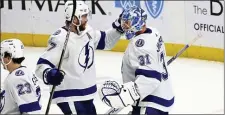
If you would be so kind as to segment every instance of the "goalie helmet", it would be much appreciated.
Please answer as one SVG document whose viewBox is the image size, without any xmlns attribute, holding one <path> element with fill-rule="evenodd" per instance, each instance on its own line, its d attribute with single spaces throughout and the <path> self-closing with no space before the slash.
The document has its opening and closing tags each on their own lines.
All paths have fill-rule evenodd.
<svg viewBox="0 0 225 115">
<path fill-rule="evenodd" d="M 9 53 L 10 54 L 12 59 L 15 58 L 20 58 L 24 57 L 24 52 L 23 52 L 24 50 L 24 46 L 22 42 L 18 39 L 8 39 L 1 42 L 1 59 L 3 59 L 5 55 L 5 53 Z"/>
<path fill-rule="evenodd" d="M 127 39 L 131 39 L 135 34 L 136 32 L 140 31 L 145 24 L 146 24 L 147 16 L 146 12 L 142 9 L 141 8 L 136 6 L 133 6 L 129 8 L 124 10 L 121 17 L 121 24 L 124 30 L 125 30 L 125 34 Z M 125 25 L 126 28 L 125 29 L 123 25 Z"/>
<path fill-rule="evenodd" d="M 76 6 L 75 13 L 74 15 L 79 19 L 77 20 L 81 21 L 81 16 L 86 14 L 91 15 L 91 11 L 89 9 L 88 5 L 83 2 L 85 1 L 76 1 Z M 65 20 L 70 21 L 71 21 L 71 19 L 73 15 L 72 12 L 73 14 L 73 2 L 71 1 L 67 1 L 65 4 Z"/>
</svg>

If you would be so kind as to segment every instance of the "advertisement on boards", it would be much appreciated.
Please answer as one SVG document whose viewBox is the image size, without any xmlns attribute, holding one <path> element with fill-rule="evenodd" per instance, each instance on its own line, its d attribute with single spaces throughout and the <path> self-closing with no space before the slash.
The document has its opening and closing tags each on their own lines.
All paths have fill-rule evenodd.
<svg viewBox="0 0 225 115">
<path fill-rule="evenodd" d="M 38 34 L 48 34 L 64 24 L 64 5 L 67 0 L 42 0 L 44 1 L 36 0 L 29 1 L 23 0 L 1 0 L 0 2 L 1 14 L 2 12 L 1 18 L 2 22 L 5 26 L 4 25 L 2 31 L 13 32 L 19 32 L 20 29 L 22 33 L 32 32 Z M 93 26 L 94 28 L 99 29 L 106 29 L 111 27 L 112 22 L 116 20 L 119 16 L 122 11 L 122 9 L 130 7 L 136 5 L 141 7 L 147 12 L 148 16 L 148 21 L 153 26 L 161 30 L 160 25 L 163 25 L 162 20 L 163 13 L 164 7 L 164 1 L 152 1 L 144 0 L 146 1 L 136 0 L 114 0 L 110 1 L 96 0 L 82 0 L 87 3 L 92 13 L 91 19 L 89 20 L 89 24 Z M 6 25 L 15 25 L 16 30 L 10 30 Z M 17 22 L 13 22 L 10 20 L 17 18 Z M 27 22 L 26 26 L 23 24 Z"/>
<path fill-rule="evenodd" d="M 197 44 L 204 46 L 214 47 L 215 48 L 219 48 L 223 49 L 224 45 L 224 1 L 214 0 L 210 0 L 208 1 L 185 1 L 186 27 L 187 38 L 190 39 L 194 38 L 198 33 L 201 33 L 203 36 L 201 40 L 200 38 L 197 42 Z"/>
<path fill-rule="evenodd" d="M 185 29 L 184 22 L 184 1 L 168 1 L 160 0 L 162 1 L 152 0 L 113 0 L 109 1 L 97 0 L 82 0 L 87 3 L 92 13 L 89 23 L 92 27 L 96 29 L 105 30 L 111 27 L 112 22 L 116 20 L 119 16 L 123 9 L 135 5 L 139 6 L 145 10 L 148 16 L 147 25 L 157 28 L 160 32 L 166 42 L 175 43 L 187 43 L 183 41 L 184 36 L 184 27 Z M 51 34 L 55 31 L 60 27 L 64 25 L 64 5 L 66 0 L 42 0 L 44 1 L 36 0 L 29 1 L 23 0 L 1 0 L 0 3 L 1 12 L 2 32 L 22 33 L 43 34 Z M 18 21 L 12 21 L 12 19 L 16 19 Z M 13 26 L 7 26 L 11 24 Z"/>
<path fill-rule="evenodd" d="M 163 8 L 163 5 L 164 1 L 150 1 L 144 0 L 146 1 L 143 1 L 145 5 L 145 7 L 146 7 L 149 14 L 154 18 L 156 18 L 160 15 Z M 116 0 L 115 3 L 115 7 L 120 8 L 126 9 L 130 7 L 136 5 L 134 6 L 138 6 L 143 8 L 140 3 L 142 1 L 128 0 Z"/>
<path fill-rule="evenodd" d="M 30 1 L 24 0 L 1 0 L 0 2 L 1 16 L 1 23 L 5 25 L 3 26 L 2 24 L 2 29 L 4 32 L 29 33 L 31 32 L 35 34 L 50 34 L 56 30 L 58 28 L 64 25 L 65 21 L 64 16 L 64 5 L 67 0 L 34 0 Z M 120 10 L 118 9 L 117 8 L 114 12 L 113 10 L 114 6 L 114 1 L 91 0 L 90 0 L 82 0 L 87 3 L 91 11 L 92 16 L 89 21 L 89 24 L 93 26 L 99 28 L 104 29 L 111 26 L 111 24 L 119 15 Z M 11 29 L 6 26 L 8 25 L 14 25 L 14 29 L 11 28 Z M 16 17 L 17 21 L 12 21 L 12 19 L 15 19 Z M 25 25 L 23 24 L 28 23 Z"/>
</svg>

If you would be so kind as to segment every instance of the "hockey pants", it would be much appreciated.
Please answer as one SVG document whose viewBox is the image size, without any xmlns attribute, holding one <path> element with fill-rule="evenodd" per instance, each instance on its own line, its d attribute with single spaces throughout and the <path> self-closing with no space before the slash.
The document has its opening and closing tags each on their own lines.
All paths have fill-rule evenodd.
<svg viewBox="0 0 225 115">
<path fill-rule="evenodd" d="M 95 106 L 94 105 L 93 100 L 88 100 L 87 101 L 83 101 L 69 102 L 65 102 L 56 104 L 58 105 L 58 106 L 65 115 L 75 114 L 80 115 L 97 115 L 96 112 Z"/>
</svg>

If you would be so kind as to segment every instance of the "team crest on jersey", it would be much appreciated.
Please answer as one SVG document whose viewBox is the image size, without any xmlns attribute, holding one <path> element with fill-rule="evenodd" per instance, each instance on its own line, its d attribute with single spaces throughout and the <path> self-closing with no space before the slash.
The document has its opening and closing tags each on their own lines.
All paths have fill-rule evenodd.
<svg viewBox="0 0 225 115">
<path fill-rule="evenodd" d="M 15 75 L 18 76 L 23 76 L 24 74 L 25 73 L 21 70 L 17 70 L 19 71 L 16 71 Z"/>
<path fill-rule="evenodd" d="M 79 64 L 83 69 L 84 67 L 84 71 L 83 72 L 87 69 L 88 69 L 93 65 L 94 59 L 94 51 L 93 47 L 89 45 L 89 41 L 82 49 L 79 56 L 78 60 Z"/>
<path fill-rule="evenodd" d="M 143 39 L 138 39 L 135 44 L 137 47 L 142 47 L 145 43 Z"/>
<path fill-rule="evenodd" d="M 5 90 L 3 90 L 0 94 L 0 114 L 3 109 L 5 104 Z"/>
</svg>

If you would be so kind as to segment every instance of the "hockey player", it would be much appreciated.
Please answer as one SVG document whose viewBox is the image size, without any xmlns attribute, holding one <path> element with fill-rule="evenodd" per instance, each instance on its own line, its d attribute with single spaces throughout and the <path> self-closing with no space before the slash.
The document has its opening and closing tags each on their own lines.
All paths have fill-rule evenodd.
<svg viewBox="0 0 225 115">
<path fill-rule="evenodd" d="M 96 110 L 93 101 L 95 94 L 97 90 L 96 83 L 95 56 L 94 49 L 106 50 L 111 49 L 119 39 L 123 32 L 118 19 L 112 25 L 113 27 L 106 31 L 101 31 L 95 30 L 87 24 L 90 11 L 87 5 L 82 1 L 77 1 L 77 3 L 74 20 L 72 22 L 72 27 L 69 38 L 66 51 L 62 63 L 61 70 L 57 69 L 59 62 L 63 45 L 66 38 L 66 36 L 72 15 L 73 6 L 73 2 L 67 1 L 65 4 L 65 14 L 66 26 L 58 29 L 55 33 L 50 36 L 48 43 L 48 48 L 40 58 L 37 63 L 36 71 L 36 75 L 43 79 L 44 83 L 48 85 L 55 85 L 56 87 L 53 97 L 53 103 L 57 103 L 58 107 L 61 109 L 64 114 L 89 114 L 93 115 L 96 114 Z"/>
<path fill-rule="evenodd" d="M 164 57 L 166 56 L 166 52 L 165 48 L 164 43 L 161 36 L 158 31 L 154 28 L 146 26 L 147 15 L 144 10 L 136 6 L 134 6 L 126 10 L 122 13 L 121 22 L 122 27 L 125 32 L 125 36 L 130 41 L 124 54 L 122 64 L 122 75 L 124 84 L 121 84 L 115 81 L 106 81 L 101 87 L 99 91 L 100 97 L 102 101 L 111 107 L 117 108 L 126 107 L 131 104 L 133 108 L 132 115 L 136 114 L 159 115 L 167 115 L 171 108 L 174 102 L 174 97 L 171 86 L 170 79 L 168 74 L 167 67 Z"/>
<path fill-rule="evenodd" d="M 0 113 L 3 114 L 39 114 L 41 109 L 41 104 L 40 106 L 39 102 L 41 95 L 40 89 L 39 85 L 38 80 L 33 73 L 24 66 L 21 65 L 21 64 L 25 58 L 23 53 L 24 47 L 23 43 L 20 40 L 16 39 L 9 39 L 1 42 L 1 62 L 3 66 L 3 68 L 10 72 L 9 73 L 4 82 L 3 89 L 1 90 L 0 97 L 1 102 L 0 105 Z"/>
</svg>

